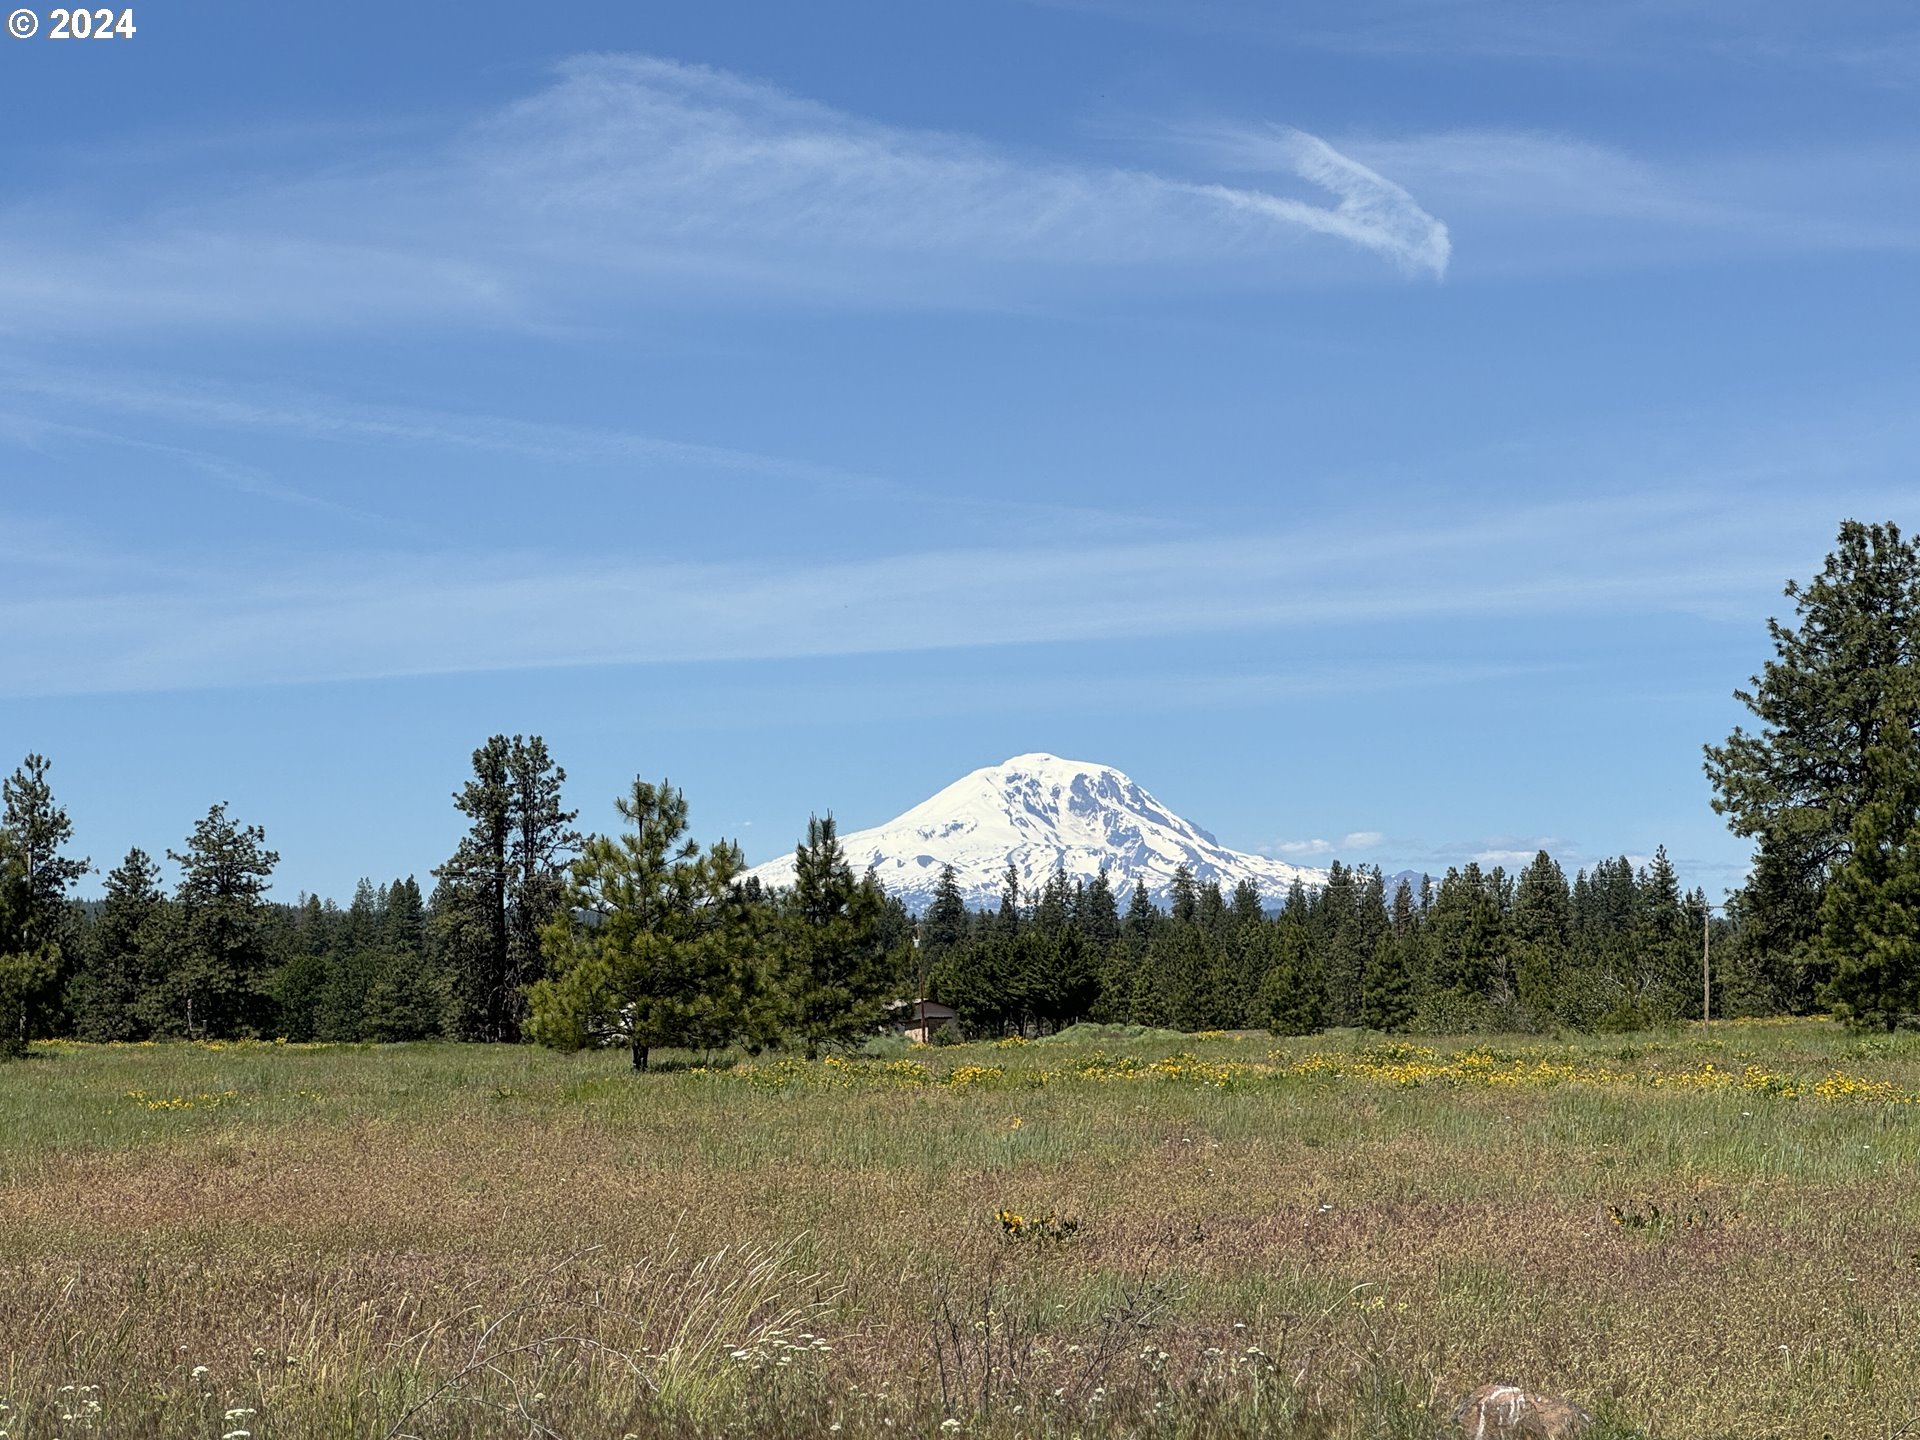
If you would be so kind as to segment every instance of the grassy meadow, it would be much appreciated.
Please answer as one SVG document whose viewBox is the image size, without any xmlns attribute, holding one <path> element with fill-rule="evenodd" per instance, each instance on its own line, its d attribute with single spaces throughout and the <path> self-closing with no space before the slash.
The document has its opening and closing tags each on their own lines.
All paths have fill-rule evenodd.
<svg viewBox="0 0 1920 1440">
<path fill-rule="evenodd" d="M 1726 1025 L 1662 1035 L 1443 1042 L 1077 1031 L 1039 1041 L 880 1051 L 847 1061 L 697 1059 L 635 1077 L 623 1056 L 470 1046 L 49 1045 L 0 1070 L 0 1429 L 11 1440 L 114 1436 L 1108 1435 L 1432 1436 L 1454 1397 L 1492 1378 L 1568 1393 L 1602 1415 L 1604 1436 L 1896 1437 L 1920 1412 L 1920 1037 L 1867 1038 L 1809 1020 Z"/>
</svg>

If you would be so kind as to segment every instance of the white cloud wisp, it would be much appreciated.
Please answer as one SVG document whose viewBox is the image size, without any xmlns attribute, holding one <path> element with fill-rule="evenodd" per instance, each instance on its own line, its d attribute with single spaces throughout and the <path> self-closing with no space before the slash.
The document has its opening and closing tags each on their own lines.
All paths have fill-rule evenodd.
<svg viewBox="0 0 1920 1440">
<path fill-rule="evenodd" d="M 452 136 L 414 150 L 232 190 L 219 176 L 185 174 L 172 191 L 202 197 L 161 208 L 121 208 L 103 187 L 91 214 L 31 200 L 0 213 L 0 335 L 112 329 L 380 329 L 431 322 L 551 327 L 598 323 L 623 307 L 776 299 L 879 305 L 1009 305 L 1117 273 L 1169 283 L 1286 283 L 1340 270 L 1345 255 L 1384 257 L 1404 274 L 1442 276 L 1449 256 L 1446 229 L 1399 186 L 1310 136 L 1288 131 L 1279 182 L 1258 188 L 1224 186 L 1205 175 L 1175 175 L 1018 155 L 975 139 L 873 123 L 721 71 L 641 55 L 567 61 L 549 86 Z"/>
<path fill-rule="evenodd" d="M 1711 506 L 1684 513 L 1669 506 L 1549 507 L 1478 526 L 1410 528 L 1362 536 L 1292 533 L 1039 548 L 951 548 L 856 559 L 769 563 L 640 560 L 542 553 L 342 553 L 323 562 L 137 571 L 115 584 L 102 557 L 44 565 L 0 590 L 0 695 L 41 695 L 264 684 L 576 665 L 798 658 L 1184 634 L 1226 634 L 1431 621 L 1436 615 L 1713 614 L 1754 604 L 1793 566 L 1791 541 L 1761 533 L 1764 519 L 1733 527 Z M 1701 565 L 1697 533 L 1706 524 L 1744 533 L 1722 564 Z"/>
</svg>

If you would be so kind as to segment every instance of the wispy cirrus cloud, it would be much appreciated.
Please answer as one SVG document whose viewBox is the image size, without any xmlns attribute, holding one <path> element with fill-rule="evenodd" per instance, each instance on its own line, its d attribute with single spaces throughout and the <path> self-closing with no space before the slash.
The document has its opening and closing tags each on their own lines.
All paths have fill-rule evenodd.
<svg viewBox="0 0 1920 1440">
<path fill-rule="evenodd" d="M 33 695 L 270 684 L 534 667 L 788 658 L 1200 634 L 1281 633 L 1434 622 L 1445 616 L 1651 615 L 1748 616 L 1795 570 L 1809 538 L 1777 508 L 1756 504 L 1734 517 L 1716 502 L 1644 497 L 1510 512 L 1457 526 L 1413 523 L 1356 535 L 1346 527 L 1121 543 L 905 550 L 857 559 L 659 560 L 610 552 L 342 551 L 315 562 L 221 555 L 217 563 L 113 578 L 98 556 L 73 566 L 53 560 L 0 579 L 0 694 Z M 1709 535 L 1720 558 L 1702 563 Z"/>
<path fill-rule="evenodd" d="M 1469 129 L 1394 136 L 1337 136 L 1340 154 L 1396 179 L 1446 215 L 1472 257 L 1465 272 L 1561 270 L 1692 263 L 1729 256 L 1920 249 L 1920 139 L 1889 138 L 1870 145 L 1794 145 L 1654 157 L 1584 137 L 1539 130 Z M 1286 164 L 1294 142 L 1266 127 L 1229 123 L 1181 126 L 1172 133 L 1181 144 L 1223 169 L 1251 177 Z"/>
<path fill-rule="evenodd" d="M 881 125 L 723 71 L 643 56 L 591 56 L 566 62 L 547 87 L 455 133 L 413 148 L 232 189 L 223 176 L 182 173 L 171 200 L 123 210 L 29 197 L 0 212 L 0 334 L 105 328 L 387 327 L 433 321 L 555 327 L 590 325 L 619 307 L 778 298 L 900 305 L 999 304 L 1108 275 L 1261 284 L 1309 278 L 1359 252 L 1409 275 L 1443 275 L 1450 254 L 1445 226 L 1396 183 L 1308 135 L 1286 131 L 1278 181 L 1255 187 L 1224 185 L 1207 173 L 1172 174 L 1010 153 L 974 138 Z"/>
<path fill-rule="evenodd" d="M 238 461 L 220 451 L 237 437 L 320 442 L 338 453 L 419 454 L 443 465 L 450 456 L 479 455 L 584 473 L 606 470 L 626 481 L 662 488 L 689 482 L 753 483 L 764 496 L 831 495 L 854 504 L 874 502 L 990 523 L 1069 523 L 1080 533 L 1167 531 L 1166 523 L 1109 509 L 1032 497 L 990 497 L 788 456 L 617 427 L 560 423 L 365 401 L 283 386 L 251 386 L 0 361 L 0 440 L 43 453 L 61 446 L 104 446 L 169 459 L 237 492 L 390 527 L 394 519 L 286 484 L 262 465 Z M 184 431 L 192 444 L 154 438 L 154 430 L 168 437 Z"/>
</svg>

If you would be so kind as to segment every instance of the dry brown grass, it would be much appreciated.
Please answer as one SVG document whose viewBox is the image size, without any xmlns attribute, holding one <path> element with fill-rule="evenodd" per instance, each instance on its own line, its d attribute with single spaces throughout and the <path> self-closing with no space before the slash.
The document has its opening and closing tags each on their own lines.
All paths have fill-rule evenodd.
<svg viewBox="0 0 1920 1440">
<path fill-rule="evenodd" d="M 1913 1107 L 1752 1091 L 1591 1085 L 1492 1088 L 1284 1078 L 1225 1089 L 1181 1077 L 1099 1082 L 1068 1073 L 1090 1047 L 1069 1042 L 921 1056 L 941 1075 L 971 1063 L 1004 1070 L 993 1084 L 904 1084 L 896 1071 L 791 1067 L 783 1079 L 680 1072 L 628 1077 L 615 1058 L 439 1047 L 319 1051 L 62 1048 L 0 1071 L 0 1388 L 12 1440 L 51 1435 L 772 1433 L 929 1434 L 949 1415 L 969 1434 L 1423 1434 L 1457 1394 L 1495 1377 L 1571 1394 L 1625 1425 L 1672 1437 L 1890 1437 L 1920 1411 L 1920 1214 Z M 1920 1053 L 1860 1047 L 1835 1028 L 1809 1025 L 1581 1049 L 1631 1069 L 1746 1053 L 1811 1080 L 1838 1066 L 1914 1087 Z M 1002 1208 L 1079 1220 L 1063 1240 L 1009 1238 L 993 1217 Z M 1141 1058 L 1181 1047 L 1224 1060 L 1263 1054 L 1270 1041 L 1127 1041 Z M 222 1098 L 193 1108 L 147 1108 L 197 1094 Z"/>
</svg>

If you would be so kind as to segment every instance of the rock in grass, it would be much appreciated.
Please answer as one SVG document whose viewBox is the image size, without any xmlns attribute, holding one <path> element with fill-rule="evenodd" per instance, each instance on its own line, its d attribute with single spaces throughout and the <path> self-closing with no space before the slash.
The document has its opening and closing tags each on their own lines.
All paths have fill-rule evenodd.
<svg viewBox="0 0 1920 1440">
<path fill-rule="evenodd" d="M 1452 1419 L 1464 1440 L 1571 1440 L 1586 1433 L 1594 1423 L 1593 1415 L 1569 1399 L 1530 1392 L 1510 1383 L 1486 1384 L 1465 1397 L 1452 1413 Z"/>
</svg>

